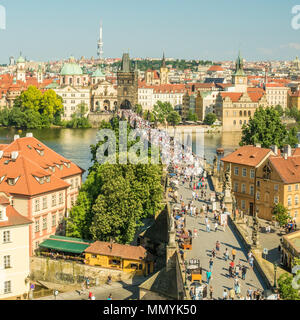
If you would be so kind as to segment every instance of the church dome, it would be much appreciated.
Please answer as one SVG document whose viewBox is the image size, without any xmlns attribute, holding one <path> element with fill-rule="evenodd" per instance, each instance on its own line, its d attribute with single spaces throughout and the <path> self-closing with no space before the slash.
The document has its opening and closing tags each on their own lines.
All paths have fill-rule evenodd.
<svg viewBox="0 0 300 320">
<path fill-rule="evenodd" d="M 21 55 L 17 60 L 16 62 L 19 63 L 25 63 L 25 60 Z"/>
<path fill-rule="evenodd" d="M 92 77 L 105 77 L 105 75 L 100 68 L 96 68 L 98 69 L 94 71 L 92 75 Z"/>
<path fill-rule="evenodd" d="M 69 61 L 71 62 L 69 62 L 64 64 L 62 68 L 60 73 L 62 76 L 69 75 L 82 75 L 83 73 L 83 72 L 80 66 L 76 63 L 74 58 L 72 56 Z"/>
</svg>

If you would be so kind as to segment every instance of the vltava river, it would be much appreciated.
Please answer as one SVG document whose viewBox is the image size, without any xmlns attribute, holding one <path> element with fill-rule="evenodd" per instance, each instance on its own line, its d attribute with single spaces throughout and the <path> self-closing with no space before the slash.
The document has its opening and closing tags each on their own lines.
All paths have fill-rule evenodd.
<svg viewBox="0 0 300 320">
<path fill-rule="evenodd" d="M 32 132 L 34 137 L 35 137 L 54 150 L 58 153 L 69 159 L 84 169 L 88 170 L 91 164 L 90 144 L 95 144 L 97 129 L 64 129 L 56 128 L 37 130 L 29 130 L 19 133 L 18 130 L 11 128 L 0 128 L 0 144 L 6 144 L 12 142 L 15 134 L 19 134 L 21 137 L 26 135 L 27 132 Z M 198 139 L 197 140 L 195 132 L 192 136 L 193 148 L 194 150 L 197 142 L 202 144 L 201 140 L 204 141 L 204 153 L 208 162 L 211 162 L 216 154 L 216 148 L 223 147 L 226 154 L 235 150 L 238 146 L 241 135 L 236 133 L 225 132 L 227 133 L 216 133 L 212 134 L 204 133 L 204 140 Z M 84 179 L 87 177 L 87 171 L 85 172 Z"/>
</svg>

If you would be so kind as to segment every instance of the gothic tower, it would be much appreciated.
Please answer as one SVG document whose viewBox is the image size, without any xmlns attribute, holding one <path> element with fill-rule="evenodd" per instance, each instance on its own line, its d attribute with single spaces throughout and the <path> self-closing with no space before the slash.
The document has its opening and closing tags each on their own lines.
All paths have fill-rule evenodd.
<svg viewBox="0 0 300 320">
<path fill-rule="evenodd" d="M 133 71 L 131 66 L 131 62 L 129 57 L 129 53 L 124 53 L 122 58 L 121 67 L 117 74 L 117 91 L 118 107 L 121 109 L 130 109 L 134 107 L 138 102 L 138 72 L 136 67 Z"/>
<path fill-rule="evenodd" d="M 237 92 L 247 92 L 247 76 L 244 72 L 244 66 L 243 59 L 241 58 L 240 51 L 238 57 L 236 61 L 236 66 L 234 74 L 232 76 L 232 83 L 234 84 L 236 93 Z"/>
<path fill-rule="evenodd" d="M 167 84 L 169 83 L 168 79 L 168 75 L 169 71 L 167 67 L 166 66 L 165 56 L 163 52 L 162 66 L 161 64 L 160 73 L 160 83 L 163 84 Z"/>
</svg>

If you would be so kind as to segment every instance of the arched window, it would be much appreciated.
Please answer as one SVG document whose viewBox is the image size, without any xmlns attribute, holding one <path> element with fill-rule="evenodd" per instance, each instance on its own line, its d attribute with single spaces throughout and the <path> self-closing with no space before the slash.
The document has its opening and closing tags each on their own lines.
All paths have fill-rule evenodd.
<svg viewBox="0 0 300 320">
<path fill-rule="evenodd" d="M 292 204 L 292 197 L 290 196 L 288 196 L 288 206 L 291 206 Z"/>
<path fill-rule="evenodd" d="M 242 120 L 241 119 L 239 123 L 240 123 L 241 126 L 242 124 Z"/>
<path fill-rule="evenodd" d="M 244 111 L 244 116 L 247 116 L 247 111 Z"/>
<path fill-rule="evenodd" d="M 234 119 L 233 124 L 236 125 L 236 120 L 235 121 Z"/>
<path fill-rule="evenodd" d="M 251 114 L 251 111 L 248 111 L 248 115 L 250 118 Z"/>
<path fill-rule="evenodd" d="M 240 110 L 239 115 L 242 116 L 242 111 L 241 112 Z"/>
<path fill-rule="evenodd" d="M 298 205 L 299 203 L 299 197 L 297 194 L 295 197 L 295 205 Z"/>
</svg>

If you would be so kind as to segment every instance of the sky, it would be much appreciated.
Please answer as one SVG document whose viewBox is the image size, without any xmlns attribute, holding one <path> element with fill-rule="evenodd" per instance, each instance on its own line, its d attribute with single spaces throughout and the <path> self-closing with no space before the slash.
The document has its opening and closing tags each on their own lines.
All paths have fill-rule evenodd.
<svg viewBox="0 0 300 320">
<path fill-rule="evenodd" d="M 300 29 L 294 30 L 290 22 L 296 14 L 292 14 L 292 8 L 300 2 L 289 0 L 183 0 L 81 0 L 0 0 L 0 24 L 2 19 L 1 8 L 4 7 L 6 12 L 6 29 L 0 29 L 0 63 L 7 63 L 10 56 L 18 57 L 21 52 L 28 60 L 43 61 L 65 59 L 72 55 L 78 58 L 82 56 L 89 57 L 97 55 L 97 41 L 99 37 L 100 20 L 103 21 L 104 58 L 121 58 L 123 53 L 129 51 L 131 58 L 151 57 L 160 59 L 164 51 L 167 58 L 198 59 L 218 61 L 225 60 L 235 60 L 239 50 L 246 61 L 271 60 L 291 60 L 300 54 Z"/>
</svg>

